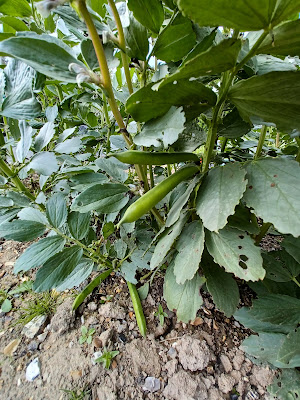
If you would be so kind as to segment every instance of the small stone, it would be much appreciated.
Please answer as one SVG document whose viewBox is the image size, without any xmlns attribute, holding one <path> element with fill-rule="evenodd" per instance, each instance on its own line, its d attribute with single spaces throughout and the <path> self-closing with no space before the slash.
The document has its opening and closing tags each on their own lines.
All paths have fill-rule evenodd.
<svg viewBox="0 0 300 400">
<path fill-rule="evenodd" d="M 219 377 L 218 378 L 218 385 L 220 390 L 225 394 L 229 393 L 232 389 L 235 383 L 235 382 L 234 378 L 228 375 L 223 374 Z"/>
<path fill-rule="evenodd" d="M 238 350 L 232 361 L 234 369 L 239 370 L 244 362 L 245 359 L 244 354 L 241 350 Z"/>
<path fill-rule="evenodd" d="M 122 332 L 121 334 L 120 332 L 119 337 L 120 343 L 121 341 L 124 345 L 127 341 L 126 337 Z"/>
<path fill-rule="evenodd" d="M 171 347 L 168 351 L 167 353 L 169 357 L 170 356 L 171 358 L 175 358 L 177 356 L 177 352 L 175 348 L 173 347 Z"/>
<path fill-rule="evenodd" d="M 15 339 L 9 343 L 3 350 L 4 355 L 9 356 L 11 357 L 16 350 L 18 346 L 20 343 L 20 339 Z"/>
<path fill-rule="evenodd" d="M 103 353 L 100 351 L 98 351 L 94 353 L 91 359 L 92 363 L 92 365 L 96 365 L 97 363 L 96 364 L 95 360 L 101 357 Z"/>
<path fill-rule="evenodd" d="M 226 373 L 228 373 L 232 371 L 232 366 L 229 359 L 226 355 L 222 354 L 220 358 L 222 365 L 223 366 Z"/>
<path fill-rule="evenodd" d="M 160 380 L 154 377 L 147 377 L 145 380 L 145 381 L 144 385 L 142 389 L 145 391 L 147 391 L 153 393 L 159 390 L 160 390 Z"/>
<path fill-rule="evenodd" d="M 109 341 L 112 337 L 114 333 L 114 329 L 112 328 L 109 329 L 105 331 L 100 334 L 99 339 L 100 339 L 102 343 L 102 347 L 107 347 Z"/>
<path fill-rule="evenodd" d="M 164 368 L 167 372 L 167 374 L 169 377 L 173 375 L 176 371 L 178 363 L 179 362 L 175 359 L 173 359 L 164 364 Z"/>
<path fill-rule="evenodd" d="M 40 342 L 44 342 L 48 334 L 47 330 L 46 332 L 43 333 L 37 336 L 37 340 Z"/>
<path fill-rule="evenodd" d="M 35 379 L 40 375 L 40 363 L 38 358 L 36 358 L 27 366 L 26 371 L 26 380 L 31 382 Z"/>
<path fill-rule="evenodd" d="M 87 307 L 88 309 L 88 310 L 92 311 L 96 311 L 98 309 L 98 305 L 94 302 L 90 302 Z"/>
<path fill-rule="evenodd" d="M 28 351 L 33 352 L 37 350 L 39 346 L 39 343 L 36 341 L 31 341 L 27 346 Z"/>
<path fill-rule="evenodd" d="M 32 339 L 38 334 L 40 333 L 40 332 L 43 328 L 47 319 L 47 316 L 43 315 L 39 315 L 41 316 L 37 316 L 30 321 L 30 322 L 25 325 L 22 331 L 22 332 L 27 338 Z"/>
<path fill-rule="evenodd" d="M 106 317 L 112 319 L 118 319 L 122 320 L 126 318 L 126 313 L 123 307 L 121 307 L 111 303 L 106 303 L 102 305 L 101 305 L 98 312 L 100 316 Z"/>
</svg>

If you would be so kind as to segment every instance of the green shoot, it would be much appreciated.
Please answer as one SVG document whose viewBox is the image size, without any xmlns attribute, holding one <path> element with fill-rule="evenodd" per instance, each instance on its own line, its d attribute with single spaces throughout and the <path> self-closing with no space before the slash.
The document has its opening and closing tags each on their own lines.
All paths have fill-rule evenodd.
<svg viewBox="0 0 300 400">
<path fill-rule="evenodd" d="M 162 304 L 159 304 L 158 309 L 158 310 L 154 315 L 159 318 L 160 324 L 162 327 L 164 324 L 164 320 L 166 316 L 167 318 L 167 313 L 165 313 L 161 305 Z"/>
</svg>

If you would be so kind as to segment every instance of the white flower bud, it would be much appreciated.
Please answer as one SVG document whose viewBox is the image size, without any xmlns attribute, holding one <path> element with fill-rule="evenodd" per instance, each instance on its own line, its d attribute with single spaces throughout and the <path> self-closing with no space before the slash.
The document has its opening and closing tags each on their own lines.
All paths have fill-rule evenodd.
<svg viewBox="0 0 300 400">
<path fill-rule="evenodd" d="M 42 16 L 42 17 L 47 18 L 50 14 L 51 10 L 65 3 L 68 0 L 44 0 L 37 3 L 36 2 L 36 7 L 38 11 Z"/>
</svg>

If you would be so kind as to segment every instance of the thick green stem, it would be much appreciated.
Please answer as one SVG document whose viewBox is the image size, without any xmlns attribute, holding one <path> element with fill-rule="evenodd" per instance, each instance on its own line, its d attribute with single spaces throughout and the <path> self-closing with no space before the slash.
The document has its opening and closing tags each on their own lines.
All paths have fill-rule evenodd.
<svg viewBox="0 0 300 400">
<path fill-rule="evenodd" d="M 120 18 L 118 11 L 115 4 L 113 0 L 108 0 L 108 2 L 110 6 L 117 26 L 118 34 L 118 38 L 119 44 L 121 49 L 126 49 L 126 44 L 125 39 L 124 32 Z M 121 56 L 127 84 L 129 92 L 131 95 L 133 92 L 133 88 L 130 73 L 128 61 L 128 57 L 124 51 L 121 51 Z"/>
<path fill-rule="evenodd" d="M 262 127 L 260 136 L 256 152 L 254 158 L 254 160 L 257 160 L 260 156 L 262 151 L 263 145 L 264 144 L 267 132 L 267 127 L 268 126 L 264 125 Z"/>
<path fill-rule="evenodd" d="M 153 166 L 151 165 L 149 165 L 149 170 L 150 180 L 150 184 L 151 190 L 154 186 L 154 179 L 153 170 Z"/>
<path fill-rule="evenodd" d="M 271 223 L 264 223 L 261 228 L 260 231 L 260 232 L 255 238 L 256 245 L 257 244 L 259 244 L 263 238 L 265 236 L 272 225 Z"/>
<path fill-rule="evenodd" d="M 5 144 L 5 140 L 4 137 L 3 130 L 0 130 L 0 146 L 3 146 Z"/>
<path fill-rule="evenodd" d="M 35 201 L 36 199 L 34 195 L 27 189 L 19 178 L 10 168 L 1 157 L 0 159 L 0 169 L 2 173 L 6 176 L 7 176 L 17 189 L 29 198 L 30 200 Z"/>
</svg>

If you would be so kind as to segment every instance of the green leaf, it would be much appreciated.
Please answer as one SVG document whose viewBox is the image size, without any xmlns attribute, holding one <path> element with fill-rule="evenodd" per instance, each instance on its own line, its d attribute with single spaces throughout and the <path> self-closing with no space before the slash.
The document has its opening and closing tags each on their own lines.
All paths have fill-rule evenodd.
<svg viewBox="0 0 300 400">
<path fill-rule="evenodd" d="M 163 116 L 150 121 L 146 123 L 143 127 L 142 131 L 134 137 L 134 143 L 138 145 L 143 146 L 149 147 L 151 146 L 158 147 L 162 146 L 166 149 L 170 145 L 176 142 L 178 138 L 180 133 L 184 130 L 185 118 L 184 114 L 181 107 L 179 108 L 171 107 L 169 111 Z"/>
<path fill-rule="evenodd" d="M 206 256 L 202 261 L 201 265 L 204 275 L 206 279 L 206 285 L 209 292 L 212 296 L 214 303 L 218 309 L 224 313 L 227 317 L 231 317 L 236 310 L 240 299 L 238 286 L 232 275 L 227 273 L 221 268 L 212 261 L 211 258 Z"/>
<path fill-rule="evenodd" d="M 96 164 L 101 170 L 106 172 L 109 176 L 113 177 L 117 182 L 125 182 L 128 178 L 128 172 L 125 171 L 128 170 L 128 165 L 123 163 L 118 160 L 114 158 L 104 159 L 105 158 L 101 158 L 96 160 Z"/>
<path fill-rule="evenodd" d="M 41 174 L 46 176 L 50 176 L 53 172 L 56 172 L 59 168 L 55 154 L 51 152 L 41 152 L 33 157 L 33 158 L 26 168 L 27 171 L 31 170 L 31 169 Z"/>
<path fill-rule="evenodd" d="M 68 226 L 71 234 L 74 238 L 78 240 L 83 240 L 81 239 L 85 238 L 88 233 L 89 229 L 91 216 L 90 213 L 81 213 L 73 211 L 73 212 L 69 213 L 68 218 Z"/>
<path fill-rule="evenodd" d="M 184 131 L 180 133 L 177 141 L 172 145 L 172 149 L 179 152 L 192 152 L 205 143 L 207 137 L 205 131 L 200 128 L 196 121 L 190 121 L 190 111 L 194 108 L 189 106 L 184 108 L 185 110 L 185 115 L 187 122 L 186 122 Z M 191 118 L 194 119 L 194 114 Z"/>
<path fill-rule="evenodd" d="M 279 362 L 281 362 L 288 365 L 290 367 L 288 368 L 300 367 L 300 329 L 298 328 L 288 334 L 280 349 L 279 348 L 278 357 Z"/>
<path fill-rule="evenodd" d="M 34 70 L 24 63 L 17 60 L 9 60 L 4 72 L 6 80 L 6 97 L 3 103 L 1 114 L 7 117 L 17 119 L 31 119 L 40 115 L 41 111 L 41 106 L 35 98 L 33 92 L 33 84 L 36 74 Z"/>
<path fill-rule="evenodd" d="M 157 58 L 166 62 L 175 62 L 181 60 L 194 46 L 196 42 L 196 35 L 193 29 L 192 24 L 190 20 L 184 17 L 178 12 L 170 21 L 168 25 L 162 30 L 157 39 L 153 48 L 152 52 Z"/>
<path fill-rule="evenodd" d="M 238 278 L 254 281 L 265 278 L 265 271 L 262 266 L 262 257 L 259 249 L 249 235 L 233 228 L 226 227 L 217 233 L 208 231 L 206 233 L 206 245 L 209 252 L 217 264 L 224 267 L 226 271 L 232 273 Z"/>
<path fill-rule="evenodd" d="M 11 222 L 5 222 L 0 225 L 0 236 L 6 238 L 4 239 L 9 239 L 17 241 L 30 241 L 35 239 L 40 236 L 44 233 L 46 226 L 38 222 L 30 221 L 15 220 Z"/>
<path fill-rule="evenodd" d="M 14 203 L 12 199 L 7 197 L 1 196 L 0 199 L 0 207 L 3 208 L 10 207 L 14 205 Z"/>
<path fill-rule="evenodd" d="M 78 137 L 74 137 L 70 139 L 67 139 L 63 142 L 58 144 L 55 148 L 54 151 L 60 153 L 65 154 L 69 154 L 78 152 L 82 146 L 82 143 L 80 138 Z"/>
<path fill-rule="evenodd" d="M 2 303 L 0 308 L 1 312 L 6 313 L 8 313 L 12 308 L 12 304 L 10 300 L 9 299 L 5 299 Z"/>
<path fill-rule="evenodd" d="M 113 223 L 113 222 L 110 221 L 110 222 L 105 223 L 102 228 L 102 234 L 104 239 L 107 239 L 113 232 L 114 234 L 115 228 L 115 227 Z"/>
<path fill-rule="evenodd" d="M 82 40 L 80 45 L 81 47 L 81 53 L 85 60 L 88 65 L 92 70 L 99 67 L 97 58 L 93 44 L 91 40 L 89 39 L 84 39 L 86 40 Z"/>
<path fill-rule="evenodd" d="M 33 32 L 28 32 L 27 34 L 23 33 L 23 34 L 0 42 L 0 51 L 16 58 L 30 65 L 32 68 L 41 73 L 52 78 L 66 82 L 76 82 L 76 74 L 69 71 L 69 66 L 71 63 L 75 63 L 83 67 L 84 65 L 76 59 L 72 52 L 72 49 L 66 45 L 60 40 L 52 36 L 45 34 L 39 35 Z"/>
<path fill-rule="evenodd" d="M 32 13 L 31 8 L 26 0 L 1 0 L 0 3 L 0 13 L 11 16 L 22 17 L 30 17 Z"/>
<path fill-rule="evenodd" d="M 39 210 L 32 207 L 25 207 L 18 213 L 18 217 L 22 220 L 26 220 L 39 222 L 45 225 L 48 224 L 47 218 L 46 217 L 44 213 L 43 213 Z"/>
<path fill-rule="evenodd" d="M 256 74 L 258 75 L 262 75 L 267 74 L 271 72 L 278 71 L 297 71 L 297 70 L 296 66 L 287 60 L 283 60 L 279 58 L 271 56 L 272 55 L 259 55 L 255 57 L 256 63 Z"/>
<path fill-rule="evenodd" d="M 54 124 L 53 122 L 46 122 L 40 130 L 40 131 L 36 137 L 34 147 L 37 152 L 39 152 L 45 147 L 46 147 L 53 137 L 55 133 Z"/>
<path fill-rule="evenodd" d="M 266 38 L 258 49 L 258 53 L 265 54 L 270 54 L 276 56 L 298 56 L 300 52 L 300 20 L 298 19 L 296 20 L 287 22 L 279 26 L 273 30 L 272 35 L 271 34 Z"/>
<path fill-rule="evenodd" d="M 218 128 L 218 135 L 223 137 L 230 138 L 238 138 L 243 136 L 251 131 L 251 125 L 243 120 L 240 116 L 236 108 L 233 111 L 226 115 L 224 119 L 223 118 L 222 123 Z"/>
<path fill-rule="evenodd" d="M 53 195 L 52 195 L 46 204 L 46 214 L 48 219 L 50 223 L 54 228 L 58 228 L 60 227 L 66 222 L 68 214 L 65 198 L 62 193 L 57 193 Z"/>
<path fill-rule="evenodd" d="M 31 204 L 31 200 L 26 196 L 23 194 L 19 192 L 11 191 L 6 191 L 7 197 L 8 197 L 12 199 L 14 203 L 14 206 L 22 207 L 26 207 L 30 205 Z"/>
<path fill-rule="evenodd" d="M 258 332 L 266 332 L 287 333 L 296 327 L 299 321 L 300 309 L 300 300 L 286 295 L 274 294 L 263 295 L 258 300 L 254 300 L 252 308 L 242 308 L 235 313 L 235 318 L 246 327 Z"/>
<path fill-rule="evenodd" d="M 266 278 L 267 278 L 276 282 L 286 282 L 290 281 L 296 277 L 300 274 L 300 264 L 287 252 L 283 250 L 278 251 L 273 251 L 263 254 L 264 263 L 264 267 L 266 270 Z"/>
<path fill-rule="evenodd" d="M 247 166 L 247 176 L 248 180 L 247 191 L 245 192 L 244 199 L 248 207 L 252 207 L 256 215 L 263 219 L 266 222 L 271 222 L 280 233 L 289 233 L 296 237 L 300 236 L 300 217 L 299 213 L 300 201 L 300 188 L 299 184 L 300 170 L 300 166 L 296 161 L 285 158 L 266 158 L 251 162 Z"/>
<path fill-rule="evenodd" d="M 228 70 L 234 67 L 236 63 L 238 55 L 241 49 L 241 40 L 227 39 L 214 46 L 212 46 L 207 50 L 186 61 L 177 71 L 166 78 L 160 83 L 159 88 L 171 82 L 176 82 L 184 79 L 188 79 L 195 84 L 195 79 L 201 76 L 214 75 Z"/>
<path fill-rule="evenodd" d="M 287 19 L 294 14 L 300 11 L 300 0 L 252 0 L 248 3 L 243 0 L 236 0 L 228 2 L 228 0 L 217 0 L 212 3 L 210 0 L 202 0 L 200 4 L 192 0 L 177 0 L 178 5 L 180 10 L 186 15 L 201 26 L 224 26 L 228 28 L 233 28 L 245 31 L 258 30 L 267 28 L 271 25 L 274 26 Z"/>
<path fill-rule="evenodd" d="M 156 33 L 158 33 L 163 22 L 164 18 L 164 12 L 162 4 L 160 0 L 151 0 L 151 2 L 144 0 L 128 0 L 128 7 L 133 13 L 135 18 L 143 25 L 147 28 Z"/>
<path fill-rule="evenodd" d="M 300 372 L 295 369 L 283 369 L 278 377 L 275 377 L 271 385 L 267 387 L 268 393 L 275 398 L 285 400 L 295 400 L 300 397 Z"/>
<path fill-rule="evenodd" d="M 259 333 L 259 336 L 253 335 L 247 338 L 242 344 L 241 349 L 262 362 L 268 362 L 272 364 L 278 368 L 289 368 L 289 366 L 278 361 L 278 354 L 279 350 L 286 338 L 286 334 L 276 333 Z"/>
<path fill-rule="evenodd" d="M 149 50 L 149 45 L 147 33 L 147 29 L 137 21 L 134 17 L 132 13 L 130 13 L 130 23 L 128 27 L 124 29 L 124 33 L 125 37 L 126 45 L 127 46 L 126 51 L 130 58 L 134 58 L 145 61 Z"/>
<path fill-rule="evenodd" d="M 138 282 L 135 277 L 137 271 L 137 267 L 135 264 L 128 261 L 124 261 L 121 266 L 121 270 L 120 268 L 121 273 L 125 280 L 133 284 L 137 284 Z"/>
<path fill-rule="evenodd" d="M 238 162 L 234 164 L 228 164 L 210 170 L 207 176 L 199 189 L 196 204 L 197 213 L 203 221 L 203 225 L 209 230 L 218 232 L 221 229 L 226 225 L 228 217 L 234 214 L 236 205 L 238 204 L 246 189 L 247 180 L 245 178 L 246 172 Z"/>
<path fill-rule="evenodd" d="M 175 241 L 180 234 L 184 226 L 188 219 L 188 213 L 182 213 L 178 221 L 174 225 L 167 229 L 165 231 L 159 240 L 155 247 L 155 249 L 151 259 L 150 266 L 151 271 L 160 265 L 161 265 L 165 257 L 168 253 L 172 246 Z"/>
<path fill-rule="evenodd" d="M 104 183 L 108 182 L 110 180 L 104 174 L 98 173 L 88 172 L 86 172 L 81 174 L 75 175 L 70 178 L 71 182 L 76 185 L 72 188 L 80 192 L 95 184 Z"/>
<path fill-rule="evenodd" d="M 65 281 L 67 277 L 71 274 L 78 264 L 82 256 L 82 249 L 76 245 L 72 247 L 66 248 L 59 253 L 50 258 L 37 272 L 36 279 L 34 283 L 33 288 L 36 292 L 40 292 L 52 289 L 57 287 Z"/>
<path fill-rule="evenodd" d="M 4 24 L 5 24 L 11 27 L 15 31 L 28 31 L 29 29 L 27 25 L 21 20 L 17 18 L 15 18 L 11 16 L 2 16 L 1 18 L 0 16 L 0 21 Z"/>
<path fill-rule="evenodd" d="M 33 268 L 39 267 L 44 264 L 47 260 L 63 249 L 65 241 L 62 237 L 56 235 L 48 237 L 42 239 L 28 247 L 17 260 L 14 266 L 14 273 L 18 274 L 21 270 L 25 272 Z"/>
<path fill-rule="evenodd" d="M 24 121 L 20 121 L 19 123 L 19 127 L 21 135 L 20 141 L 18 143 L 16 147 L 16 158 L 20 163 L 24 162 L 25 159 L 29 151 L 32 141 L 32 134 L 33 130 L 31 126 L 30 126 Z"/>
<path fill-rule="evenodd" d="M 256 218 L 249 209 L 239 204 L 237 206 L 233 215 L 229 216 L 228 221 L 228 225 L 234 228 L 236 228 L 242 231 L 247 231 L 248 233 L 256 235 L 259 234 L 260 230 L 258 223 Z"/>
<path fill-rule="evenodd" d="M 200 288 L 205 283 L 205 279 L 196 274 L 192 280 L 186 281 L 184 285 L 177 284 L 172 265 L 168 267 L 165 277 L 164 284 L 163 292 L 164 290 L 164 298 L 167 303 L 168 309 L 177 311 L 177 319 L 182 322 L 187 323 L 192 320 L 195 320 L 197 312 L 201 306 L 203 302 L 202 298 L 200 294 Z"/>
<path fill-rule="evenodd" d="M 169 211 L 165 226 L 168 227 L 172 226 L 178 219 L 179 218 L 182 211 L 182 209 L 188 200 L 192 192 L 196 185 L 202 177 L 203 176 L 196 176 L 195 178 L 186 185 L 186 189 L 176 200 L 172 205 Z"/>
<path fill-rule="evenodd" d="M 282 247 L 296 260 L 299 265 L 300 263 L 300 239 L 297 239 L 291 236 L 286 236 L 288 237 L 285 237 L 282 243 Z"/>
<path fill-rule="evenodd" d="M 91 211 L 96 211 L 100 213 L 108 213 L 120 211 L 127 203 L 129 199 L 125 194 L 128 190 L 126 186 L 119 184 L 105 183 L 103 184 L 96 184 L 90 187 L 76 197 L 71 207 L 72 211 L 78 211 L 84 213 Z"/>
<path fill-rule="evenodd" d="M 204 248 L 204 228 L 200 220 L 196 220 L 185 226 L 183 230 L 180 235 L 178 242 L 176 244 L 176 249 L 178 253 L 175 258 L 174 263 L 174 268 L 173 272 L 176 278 L 176 283 L 180 284 L 184 284 L 188 280 L 192 280 L 198 270 Z"/>
<path fill-rule="evenodd" d="M 263 75 L 250 78 L 239 82 L 232 86 L 229 92 L 229 98 L 235 104 L 243 118 L 247 121 L 257 124 L 270 123 L 274 123 L 280 131 L 291 131 L 294 129 L 300 129 L 300 117 L 298 112 L 300 104 L 300 100 L 298 95 L 300 88 L 300 72 L 286 71 L 288 72 L 273 72 Z"/>
<path fill-rule="evenodd" d="M 182 80 L 177 82 L 176 84 L 170 83 L 156 90 L 155 89 L 157 84 L 150 84 L 145 87 L 140 89 L 129 97 L 126 103 L 126 111 L 137 121 L 145 122 L 149 120 L 163 115 L 173 106 L 197 106 L 206 108 L 215 105 L 216 101 L 216 96 L 213 91 L 197 81 Z"/>
<path fill-rule="evenodd" d="M 56 291 L 63 291 L 77 287 L 89 277 L 92 272 L 94 264 L 93 260 L 82 258 L 81 260 L 75 268 L 61 284 L 57 287 L 56 286 Z"/>
</svg>

